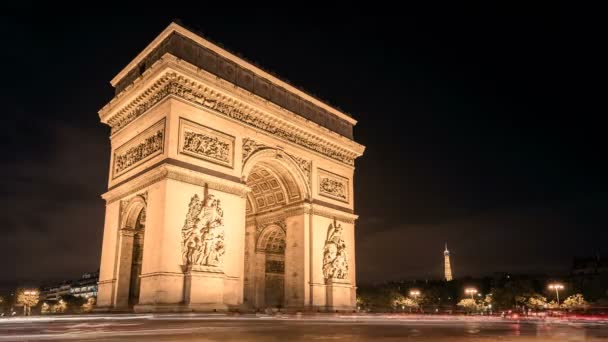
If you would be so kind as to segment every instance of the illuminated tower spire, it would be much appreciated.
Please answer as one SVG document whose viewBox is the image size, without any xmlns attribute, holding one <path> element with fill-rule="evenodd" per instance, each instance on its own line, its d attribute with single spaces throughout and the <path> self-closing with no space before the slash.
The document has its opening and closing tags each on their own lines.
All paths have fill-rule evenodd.
<svg viewBox="0 0 608 342">
<path fill-rule="evenodd" d="M 450 260 L 450 256 L 449 251 L 447 247 L 447 243 L 445 244 L 444 259 L 444 267 L 445 277 L 446 281 L 450 281 L 454 278 L 452 278 L 452 274 Z"/>
</svg>

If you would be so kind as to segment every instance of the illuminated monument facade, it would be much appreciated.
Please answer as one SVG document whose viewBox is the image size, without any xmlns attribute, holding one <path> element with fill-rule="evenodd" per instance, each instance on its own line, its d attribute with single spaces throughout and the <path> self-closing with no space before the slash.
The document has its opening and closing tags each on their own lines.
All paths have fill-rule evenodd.
<svg viewBox="0 0 608 342">
<path fill-rule="evenodd" d="M 111 158 L 107 191 L 104 195 L 106 210 L 98 296 L 98 310 L 179 311 L 250 309 L 273 307 L 298 310 L 352 310 L 355 306 L 355 220 L 353 190 L 354 160 L 363 154 L 364 147 L 353 140 L 352 129 L 356 122 L 353 118 L 310 96 L 177 24 L 171 24 L 112 80 L 117 95 L 99 111 L 101 121 L 111 127 Z"/>
</svg>

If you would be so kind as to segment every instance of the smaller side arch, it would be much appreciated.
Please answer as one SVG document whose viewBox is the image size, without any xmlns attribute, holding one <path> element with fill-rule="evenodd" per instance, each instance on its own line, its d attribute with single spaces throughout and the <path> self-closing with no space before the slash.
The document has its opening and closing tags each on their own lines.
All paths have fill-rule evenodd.
<svg viewBox="0 0 608 342">
<path fill-rule="evenodd" d="M 259 235 L 256 242 L 256 250 L 265 252 L 270 253 L 280 254 L 284 254 L 286 245 L 285 241 L 286 237 L 286 233 L 284 228 L 277 224 L 271 224 L 263 229 Z"/>
<path fill-rule="evenodd" d="M 120 229 L 136 229 L 138 226 L 138 221 L 140 218 L 140 213 L 145 216 L 146 201 L 143 195 L 136 195 L 128 201 L 128 202 L 125 206 L 124 214 L 122 216 L 120 224 Z"/>
</svg>

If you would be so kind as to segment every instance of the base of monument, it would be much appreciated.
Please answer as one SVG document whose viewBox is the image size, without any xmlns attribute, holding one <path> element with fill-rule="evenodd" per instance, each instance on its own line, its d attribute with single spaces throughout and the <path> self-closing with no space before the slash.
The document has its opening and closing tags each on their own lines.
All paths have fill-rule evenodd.
<svg viewBox="0 0 608 342">
<path fill-rule="evenodd" d="M 133 312 L 132 308 L 126 307 L 118 307 L 118 308 L 111 306 L 103 306 L 97 307 L 97 306 L 93 308 L 92 312 L 95 313 L 126 313 Z"/>
<path fill-rule="evenodd" d="M 326 306 L 328 307 L 324 307 L 322 312 L 333 313 L 349 313 L 356 312 L 356 308 L 352 306 Z"/>
<path fill-rule="evenodd" d="M 139 313 L 158 313 L 181 312 L 228 312 L 229 308 L 227 305 L 218 303 L 206 303 L 204 304 L 139 304 L 134 306 L 134 312 Z"/>
</svg>

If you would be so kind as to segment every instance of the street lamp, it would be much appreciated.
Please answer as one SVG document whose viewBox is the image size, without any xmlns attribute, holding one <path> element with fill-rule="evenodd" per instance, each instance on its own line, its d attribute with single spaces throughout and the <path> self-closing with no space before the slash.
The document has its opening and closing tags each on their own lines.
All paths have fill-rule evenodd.
<svg viewBox="0 0 608 342">
<path fill-rule="evenodd" d="M 555 290 L 556 294 L 557 302 L 558 307 L 559 305 L 559 290 L 565 289 L 563 288 L 565 287 L 561 284 L 557 283 L 552 283 L 554 284 L 549 284 L 548 288 L 552 290 Z"/>
<path fill-rule="evenodd" d="M 414 297 L 414 302 L 415 302 L 417 306 L 418 304 L 417 298 L 420 294 L 420 292 L 421 291 L 413 289 L 415 290 L 410 290 L 409 295 L 412 297 Z M 411 313 L 411 310 L 410 311 Z"/>
<path fill-rule="evenodd" d="M 470 295 L 472 300 L 474 300 L 474 297 L 473 296 L 478 292 L 477 289 L 473 288 L 466 288 L 465 291 L 465 293 Z"/>
</svg>

